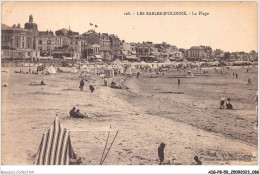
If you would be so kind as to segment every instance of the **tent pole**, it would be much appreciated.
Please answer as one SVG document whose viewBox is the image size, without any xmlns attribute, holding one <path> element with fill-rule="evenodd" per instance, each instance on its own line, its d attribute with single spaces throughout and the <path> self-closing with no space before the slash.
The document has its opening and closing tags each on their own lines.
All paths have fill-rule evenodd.
<svg viewBox="0 0 260 175">
<path fill-rule="evenodd" d="M 109 132 L 113 130 L 69 130 L 68 128 L 68 131 L 73 132 L 91 132 L 95 131 L 104 132 L 109 131 Z"/>
<path fill-rule="evenodd" d="M 102 165 L 110 150 L 112 146 L 117 135 L 119 131 L 120 130 L 118 130 L 109 148 L 103 160 L 100 165 Z"/>
<path fill-rule="evenodd" d="M 110 132 L 109 130 L 107 138 L 104 149 L 102 155 L 100 162 L 100 166 L 102 162 L 102 161 L 105 151 L 108 141 L 110 133 Z"/>
</svg>

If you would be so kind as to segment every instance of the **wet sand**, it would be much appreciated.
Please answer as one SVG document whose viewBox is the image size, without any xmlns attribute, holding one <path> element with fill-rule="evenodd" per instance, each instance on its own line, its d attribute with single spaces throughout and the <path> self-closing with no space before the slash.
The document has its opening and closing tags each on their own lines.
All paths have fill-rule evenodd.
<svg viewBox="0 0 260 175">
<path fill-rule="evenodd" d="M 256 116 L 254 99 L 257 88 L 257 69 L 247 74 L 245 69 L 238 69 L 240 79 L 233 79 L 231 70 L 226 70 L 225 76 L 210 69 L 212 76 L 200 76 L 193 78 L 181 79 L 181 85 L 177 87 L 177 79 L 169 77 L 180 73 L 176 72 L 166 73 L 164 77 L 150 78 L 150 73 L 142 73 L 140 78 L 136 79 L 135 75 L 129 76 L 119 76 L 114 79 L 122 83 L 124 89 L 113 89 L 109 87 L 103 86 L 103 80 L 90 74 L 83 91 L 79 91 L 79 73 L 60 73 L 49 75 L 13 74 L 14 70 L 20 70 L 20 68 L 2 68 L 2 163 L 6 165 L 29 165 L 33 163 L 43 132 L 47 130 L 57 115 L 64 126 L 72 130 L 88 130 L 88 132 L 71 132 L 71 141 L 75 153 L 82 158 L 82 165 L 95 165 L 99 164 L 108 133 L 103 130 L 111 126 L 113 131 L 110 135 L 109 144 L 112 140 L 112 137 L 119 128 L 119 133 L 104 164 L 111 165 L 158 165 L 157 148 L 161 142 L 166 143 L 165 154 L 165 161 L 175 158 L 175 163 L 187 165 L 194 162 L 193 158 L 196 154 L 204 164 L 218 165 L 223 164 L 257 164 L 257 132 L 253 127 L 256 121 Z M 91 117 L 87 119 L 75 119 L 69 118 L 69 110 L 74 106 L 84 112 L 89 113 Z M 219 100 L 222 96 L 231 98 L 235 110 L 219 110 Z M 46 86 L 29 86 L 32 81 L 42 81 L 46 82 Z M 95 92 L 91 93 L 88 87 L 91 83 L 95 85 Z M 247 77 L 251 77 L 252 85 L 247 85 Z M 236 159 L 241 161 L 228 161 Z M 8 87 L 3 87 L 4 82 Z"/>
</svg>

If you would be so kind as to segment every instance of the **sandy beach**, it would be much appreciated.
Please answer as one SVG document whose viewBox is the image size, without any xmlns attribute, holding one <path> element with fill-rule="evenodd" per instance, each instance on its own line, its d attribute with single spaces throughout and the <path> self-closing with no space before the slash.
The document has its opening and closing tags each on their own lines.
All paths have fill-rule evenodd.
<svg viewBox="0 0 260 175">
<path fill-rule="evenodd" d="M 139 70 L 135 70 L 133 75 L 120 75 L 114 78 L 122 85 L 124 89 L 113 89 L 103 85 L 103 79 L 96 75 L 88 74 L 83 92 L 79 90 L 80 73 L 60 73 L 48 75 L 20 74 L 15 74 L 13 70 L 21 70 L 18 68 L 2 67 L 2 97 L 1 101 L 2 107 L 2 136 L 2 165 L 32 165 L 34 161 L 43 133 L 47 130 L 57 115 L 63 125 L 70 130 L 88 130 L 84 132 L 76 131 L 71 131 L 71 142 L 75 153 L 82 158 L 82 165 L 98 165 L 100 161 L 108 133 L 106 130 L 111 126 L 111 130 L 109 144 L 118 129 L 118 135 L 104 163 L 108 165 L 158 165 L 159 161 L 157 149 L 161 142 L 166 143 L 165 154 L 165 161 L 175 159 L 174 164 L 189 165 L 194 162 L 193 158 L 196 154 L 204 165 L 243 164 L 256 165 L 258 153 L 257 144 L 258 131 L 254 129 L 257 119 L 255 107 L 255 95 L 257 91 L 257 67 L 248 72 L 240 67 L 232 67 L 228 70 L 210 68 L 205 70 L 209 71 L 209 75 L 204 75 L 202 71 L 193 68 L 194 78 L 181 78 L 181 85 L 177 86 L 177 79 L 171 77 L 187 73 L 174 70 L 160 74 L 141 72 L 141 76 L 137 79 L 135 73 Z M 69 117 L 69 111 L 73 106 L 89 114 L 91 118 L 75 119 Z M 235 110 L 218 109 L 221 97 L 230 98 Z M 30 86 L 31 81 L 40 82 L 41 80 L 45 82 L 45 86 Z M 88 86 L 94 83 L 95 91 L 91 93 Z M 233 71 L 238 73 L 238 79 L 232 76 Z M 247 78 L 252 78 L 252 84 L 247 84 Z M 8 87 L 3 87 L 4 83 Z"/>
</svg>

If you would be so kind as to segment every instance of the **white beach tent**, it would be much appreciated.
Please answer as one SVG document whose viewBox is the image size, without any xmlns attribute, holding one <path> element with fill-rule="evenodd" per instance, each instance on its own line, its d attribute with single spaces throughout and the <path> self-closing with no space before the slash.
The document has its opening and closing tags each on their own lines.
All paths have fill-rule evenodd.
<svg viewBox="0 0 260 175">
<path fill-rule="evenodd" d="M 51 74 L 57 73 L 54 67 L 52 66 L 51 66 L 46 70 Z"/>
<path fill-rule="evenodd" d="M 172 66 L 177 67 L 178 65 L 178 63 L 176 62 L 171 62 L 171 65 L 174 65 Z"/>
<path fill-rule="evenodd" d="M 214 61 L 213 63 L 212 61 L 212 66 L 219 66 L 219 61 Z"/>
<path fill-rule="evenodd" d="M 139 65 L 146 65 L 147 63 L 143 61 L 139 63 L 141 64 Z"/>
<path fill-rule="evenodd" d="M 166 64 L 171 64 L 172 62 L 168 59 L 167 59 L 163 62 Z"/>
<path fill-rule="evenodd" d="M 132 71 L 131 68 L 128 68 L 125 73 L 125 74 L 130 75 L 132 75 Z"/>
<path fill-rule="evenodd" d="M 78 73 L 79 70 L 75 67 L 72 67 L 71 72 L 74 73 Z"/>
<path fill-rule="evenodd" d="M 86 69 L 88 67 L 85 65 L 80 66 L 81 69 Z"/>
<path fill-rule="evenodd" d="M 121 65 L 123 63 L 118 59 L 117 59 L 111 63 L 114 64 Z"/>
</svg>

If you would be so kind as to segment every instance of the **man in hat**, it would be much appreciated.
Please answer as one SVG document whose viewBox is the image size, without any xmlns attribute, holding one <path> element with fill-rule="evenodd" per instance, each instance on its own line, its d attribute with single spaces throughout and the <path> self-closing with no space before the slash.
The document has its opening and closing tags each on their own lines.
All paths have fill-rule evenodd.
<svg viewBox="0 0 260 175">
<path fill-rule="evenodd" d="M 159 165 L 161 165 L 164 160 L 164 152 L 165 144 L 163 143 L 162 142 L 158 148 L 158 154 L 160 161 Z"/>
</svg>

